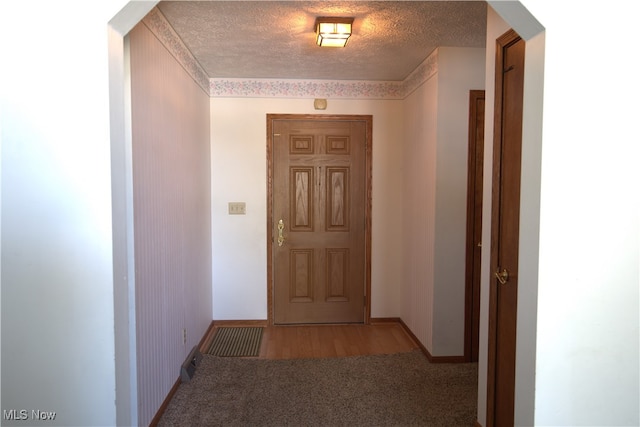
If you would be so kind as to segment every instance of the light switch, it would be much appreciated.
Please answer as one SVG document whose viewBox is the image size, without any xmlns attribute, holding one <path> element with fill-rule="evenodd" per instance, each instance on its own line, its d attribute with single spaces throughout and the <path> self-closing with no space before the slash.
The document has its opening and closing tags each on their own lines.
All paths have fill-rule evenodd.
<svg viewBox="0 0 640 427">
<path fill-rule="evenodd" d="M 245 215 L 246 213 L 246 203 L 244 202 L 229 202 L 228 205 L 229 215 Z"/>
</svg>

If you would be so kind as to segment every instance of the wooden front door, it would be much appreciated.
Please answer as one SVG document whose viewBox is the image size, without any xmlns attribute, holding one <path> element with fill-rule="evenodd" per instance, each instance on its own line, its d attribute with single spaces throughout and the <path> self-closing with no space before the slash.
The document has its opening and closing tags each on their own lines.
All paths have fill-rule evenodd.
<svg viewBox="0 0 640 427">
<path fill-rule="evenodd" d="M 465 360 L 469 362 L 477 362 L 479 354 L 480 291 L 481 275 L 482 227 L 483 185 L 483 168 L 484 146 L 485 90 L 471 90 L 470 95 L 469 122 L 468 176 L 467 203 L 466 269 L 465 310 Z"/>
<path fill-rule="evenodd" d="M 370 139 L 371 119 L 358 116 L 336 116 L 286 117 L 270 116 L 272 168 L 272 181 L 270 191 L 272 201 L 270 225 L 273 278 L 273 323 L 279 324 L 322 323 L 364 323 L 365 315 L 368 275 L 368 252 L 369 182 L 367 146 Z"/>
<path fill-rule="evenodd" d="M 492 233 L 490 266 L 492 278 L 490 287 L 489 320 L 487 426 L 514 426 L 516 347 L 516 330 L 518 287 L 518 258 L 521 166 L 525 43 L 514 31 L 509 31 L 497 40 L 493 172 L 492 203 Z"/>
</svg>

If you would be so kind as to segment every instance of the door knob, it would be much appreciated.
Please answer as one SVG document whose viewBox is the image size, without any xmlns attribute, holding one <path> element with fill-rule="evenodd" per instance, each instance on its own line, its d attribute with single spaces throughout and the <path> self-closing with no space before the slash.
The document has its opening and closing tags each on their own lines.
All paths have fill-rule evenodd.
<svg viewBox="0 0 640 427">
<path fill-rule="evenodd" d="M 278 236 L 277 243 L 278 241 L 278 246 L 282 246 L 284 242 L 285 239 L 283 235 L 284 225 L 284 223 L 282 219 L 280 219 L 277 226 L 278 230 Z"/>
<path fill-rule="evenodd" d="M 503 285 L 507 283 L 509 279 L 509 273 L 507 269 L 503 269 L 501 272 L 499 269 L 495 272 L 495 276 L 499 282 Z"/>
</svg>

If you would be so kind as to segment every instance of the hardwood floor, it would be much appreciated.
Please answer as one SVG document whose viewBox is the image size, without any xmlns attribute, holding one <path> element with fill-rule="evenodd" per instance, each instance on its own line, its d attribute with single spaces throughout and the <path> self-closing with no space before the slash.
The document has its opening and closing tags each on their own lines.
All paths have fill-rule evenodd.
<svg viewBox="0 0 640 427">
<path fill-rule="evenodd" d="M 420 348 L 398 322 L 381 322 L 368 325 L 353 324 L 339 325 L 270 326 L 264 328 L 259 357 L 269 359 L 319 358 L 396 353 L 412 351 Z M 216 327 L 233 325 L 216 322 L 209 336 L 213 336 Z M 234 323 L 233 326 L 257 326 L 254 324 L 248 324 Z"/>
</svg>

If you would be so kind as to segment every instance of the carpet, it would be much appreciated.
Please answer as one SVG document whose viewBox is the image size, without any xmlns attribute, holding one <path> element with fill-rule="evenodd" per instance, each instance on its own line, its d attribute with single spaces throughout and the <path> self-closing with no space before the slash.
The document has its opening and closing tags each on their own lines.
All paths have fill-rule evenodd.
<svg viewBox="0 0 640 427">
<path fill-rule="evenodd" d="M 204 355 L 202 362 L 191 381 L 180 385 L 159 422 L 160 426 L 441 426 L 472 426 L 476 419 L 477 393 L 477 364 L 431 364 L 420 351 L 399 354 L 317 359 L 273 360 L 250 358 L 227 358 Z"/>
<path fill-rule="evenodd" d="M 262 327 L 222 327 L 217 329 L 211 344 L 207 353 L 215 356 L 228 357 L 257 357 L 259 353 L 263 329 Z"/>
</svg>

